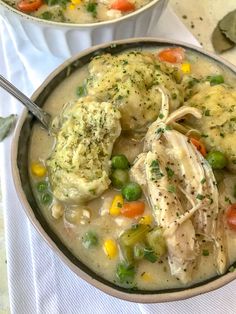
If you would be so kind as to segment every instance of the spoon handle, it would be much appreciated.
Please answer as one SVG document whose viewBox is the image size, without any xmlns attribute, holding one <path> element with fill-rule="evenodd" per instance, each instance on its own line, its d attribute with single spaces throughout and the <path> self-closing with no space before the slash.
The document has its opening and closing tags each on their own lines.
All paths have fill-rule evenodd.
<svg viewBox="0 0 236 314">
<path fill-rule="evenodd" d="M 1 75 L 0 76 L 0 86 L 20 101 L 22 104 L 26 106 L 29 111 L 42 123 L 47 130 L 49 130 L 50 129 L 51 115 L 44 111 L 34 103 L 25 95 L 7 80 Z"/>
</svg>

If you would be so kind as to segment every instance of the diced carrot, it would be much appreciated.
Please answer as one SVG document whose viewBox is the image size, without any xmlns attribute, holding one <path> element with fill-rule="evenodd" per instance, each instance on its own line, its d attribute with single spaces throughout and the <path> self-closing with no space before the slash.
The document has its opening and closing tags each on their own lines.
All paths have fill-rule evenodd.
<svg viewBox="0 0 236 314">
<path fill-rule="evenodd" d="M 206 153 L 206 149 L 204 145 L 204 144 L 195 138 L 191 137 L 193 138 L 190 138 L 191 143 L 192 143 L 203 156 L 204 157 L 206 156 L 207 152 Z"/>
<path fill-rule="evenodd" d="M 118 11 L 125 12 L 134 11 L 135 9 L 135 5 L 127 0 L 115 0 L 115 1 L 111 3 L 111 9 L 120 10 Z"/>
<path fill-rule="evenodd" d="M 20 11 L 28 13 L 36 11 L 38 8 L 42 6 L 43 2 L 42 0 L 21 0 L 18 4 L 17 6 Z"/>
<path fill-rule="evenodd" d="M 130 218 L 134 218 L 135 217 L 143 214 L 145 209 L 145 203 L 140 201 L 132 201 L 134 202 L 125 203 L 121 209 L 121 214 L 126 217 Z"/>
<path fill-rule="evenodd" d="M 184 60 L 185 56 L 185 52 L 183 48 L 179 47 L 175 47 L 177 48 L 170 48 L 163 50 L 158 53 L 158 57 L 160 61 L 163 61 L 171 63 L 180 63 Z"/>
<path fill-rule="evenodd" d="M 235 230 L 236 232 L 236 204 L 232 204 L 227 210 L 226 213 L 226 217 L 228 225 L 230 228 L 231 229 Z"/>
</svg>

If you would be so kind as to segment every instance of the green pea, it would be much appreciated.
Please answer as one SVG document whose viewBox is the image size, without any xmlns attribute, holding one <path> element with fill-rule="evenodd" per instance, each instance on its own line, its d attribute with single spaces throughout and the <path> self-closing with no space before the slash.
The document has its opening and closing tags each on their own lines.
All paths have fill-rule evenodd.
<svg viewBox="0 0 236 314">
<path fill-rule="evenodd" d="M 207 154 L 206 159 L 209 163 L 211 165 L 212 169 L 223 169 L 227 164 L 227 160 L 225 156 L 222 152 L 218 151 L 212 151 Z"/>
<path fill-rule="evenodd" d="M 117 155 L 113 156 L 111 160 L 112 166 L 115 169 L 128 169 L 129 167 L 129 162 L 125 155 L 119 154 L 121 155 Z"/>
<path fill-rule="evenodd" d="M 129 175 L 127 170 L 117 169 L 115 169 L 112 173 L 110 178 L 112 182 L 112 184 L 115 188 L 120 189 L 127 183 L 129 182 Z"/>
<path fill-rule="evenodd" d="M 48 183 L 45 181 L 40 181 L 42 182 L 38 182 L 36 186 L 37 190 L 37 191 L 41 193 L 41 192 L 45 192 L 48 188 Z"/>
<path fill-rule="evenodd" d="M 132 283 L 135 275 L 135 269 L 133 265 L 127 265 L 127 264 L 123 262 L 124 263 L 119 263 L 117 266 L 116 275 L 121 283 Z"/>
<path fill-rule="evenodd" d="M 122 194 L 124 198 L 128 201 L 134 201 L 138 200 L 141 196 L 142 194 L 142 190 L 139 184 L 138 184 L 134 182 L 131 182 L 127 184 L 122 188 Z"/>
<path fill-rule="evenodd" d="M 45 193 L 43 194 L 42 194 L 41 198 L 41 202 L 46 205 L 51 203 L 52 201 L 52 195 L 49 193 Z"/>
<path fill-rule="evenodd" d="M 89 231 L 87 232 L 83 235 L 82 240 L 83 245 L 85 248 L 89 248 L 94 247 L 98 245 L 98 238 L 96 233 L 92 231 Z"/>
</svg>

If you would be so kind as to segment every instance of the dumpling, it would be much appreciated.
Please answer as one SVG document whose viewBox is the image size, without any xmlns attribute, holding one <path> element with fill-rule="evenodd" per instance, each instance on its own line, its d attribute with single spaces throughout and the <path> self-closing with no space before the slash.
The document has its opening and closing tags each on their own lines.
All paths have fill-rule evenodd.
<svg viewBox="0 0 236 314">
<path fill-rule="evenodd" d="M 62 115 L 54 121 L 54 124 L 59 122 L 59 129 L 56 134 L 56 145 L 50 157 L 47 161 L 50 182 L 53 194 L 58 200 L 73 203 L 79 203 L 90 200 L 99 196 L 107 189 L 110 183 L 109 176 L 110 164 L 109 160 L 112 152 L 114 142 L 120 134 L 121 130 L 120 123 L 120 113 L 109 102 L 103 102 L 99 103 L 90 97 L 84 97 L 68 105 L 62 113 Z"/>
<path fill-rule="evenodd" d="M 121 125 L 123 130 L 134 130 L 141 129 L 156 119 L 159 113 L 161 102 L 161 96 L 157 87 L 160 85 L 166 88 L 172 97 L 170 105 L 172 110 L 180 106 L 182 99 L 182 94 L 172 76 L 165 73 L 161 70 L 160 65 L 153 55 L 148 53 L 134 52 L 129 52 L 114 56 L 107 54 L 96 57 L 92 60 L 89 66 L 89 76 L 87 80 L 87 89 L 88 95 L 92 95 L 102 101 L 110 101 L 121 113 Z"/>
</svg>

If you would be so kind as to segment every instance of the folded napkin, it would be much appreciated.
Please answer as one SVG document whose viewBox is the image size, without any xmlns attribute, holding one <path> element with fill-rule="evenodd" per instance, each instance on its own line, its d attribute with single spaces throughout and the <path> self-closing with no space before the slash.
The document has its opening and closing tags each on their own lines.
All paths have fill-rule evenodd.
<svg viewBox="0 0 236 314">
<path fill-rule="evenodd" d="M 236 289 L 236 281 L 214 292 L 183 301 L 158 304 L 137 304 L 123 301 L 107 295 L 88 284 L 73 273 L 58 257 L 43 240 L 31 224 L 25 214 L 16 195 L 11 173 L 10 154 L 12 137 L 10 135 L 0 146 L 1 183 L 2 189 L 4 214 L 9 290 L 11 314 L 51 314 L 58 313 L 67 314 L 80 313 L 87 314 L 94 313 L 99 314 L 110 313 L 114 314 L 139 313 L 179 313 L 183 314 L 192 313 L 201 314 L 236 313 L 236 300 L 234 296 Z M 48 54 L 45 59 L 45 54 L 32 47 L 24 36 L 14 39 L 12 35 L 11 26 L 6 24 L 0 16 L 0 72 L 27 95 L 31 95 L 32 93 L 52 70 L 64 60 Z M 179 40 L 199 45 L 197 41 L 187 30 L 172 11 L 169 6 L 150 35 L 157 37 L 162 37 Z M 4 116 L 14 113 L 21 114 L 23 108 L 18 102 L 0 89 L 0 115 Z"/>
</svg>

